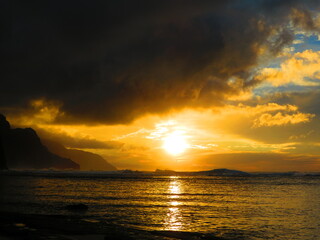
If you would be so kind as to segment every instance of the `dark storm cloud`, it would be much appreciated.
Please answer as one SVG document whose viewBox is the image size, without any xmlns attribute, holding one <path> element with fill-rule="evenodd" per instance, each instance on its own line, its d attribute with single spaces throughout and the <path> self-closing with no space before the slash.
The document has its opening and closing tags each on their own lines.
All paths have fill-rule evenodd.
<svg viewBox="0 0 320 240">
<path fill-rule="evenodd" d="M 228 96 L 236 93 L 241 89 L 251 87 L 257 84 L 250 76 L 250 72 L 256 64 L 259 51 L 264 47 L 272 53 L 276 53 L 293 39 L 293 31 L 287 24 L 291 18 L 298 27 L 315 30 L 308 8 L 318 6 L 318 1 L 277 1 L 273 0 L 247 1 L 193 1 L 189 0 L 153 1 L 148 0 L 70 1 L 3 1 L 1 11 L 1 26 L 3 34 L 1 38 L 1 50 L 3 63 L 1 72 L 0 109 L 10 115 L 15 109 L 27 108 L 30 101 L 38 98 L 59 103 L 64 114 L 57 121 L 109 123 L 126 123 L 146 113 L 158 113 L 190 106 L 209 106 L 219 104 Z"/>
</svg>

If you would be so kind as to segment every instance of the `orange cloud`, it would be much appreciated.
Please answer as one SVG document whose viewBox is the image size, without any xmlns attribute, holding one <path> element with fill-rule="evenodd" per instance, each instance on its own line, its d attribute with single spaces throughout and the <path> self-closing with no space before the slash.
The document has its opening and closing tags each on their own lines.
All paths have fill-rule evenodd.
<svg viewBox="0 0 320 240">
<path fill-rule="evenodd" d="M 254 120 L 253 125 L 253 127 L 272 126 L 280 126 L 290 124 L 295 124 L 308 122 L 312 119 L 311 118 L 315 116 L 314 114 L 299 113 L 293 114 L 284 114 L 280 112 L 277 113 L 273 115 L 268 113 L 264 113 Z"/>
<path fill-rule="evenodd" d="M 60 117 L 64 115 L 64 113 L 61 109 L 62 104 L 56 101 L 51 101 L 44 98 L 37 98 L 39 99 L 34 99 L 28 102 L 26 107 L 20 108 L 16 111 L 14 111 L 10 114 L 7 115 L 13 125 L 20 126 L 30 126 L 42 124 L 50 124 L 54 122 L 56 118 Z"/>
<path fill-rule="evenodd" d="M 287 105 L 282 105 L 275 103 L 268 103 L 266 104 L 261 104 L 254 106 L 248 106 L 243 104 L 239 104 L 235 106 L 231 106 L 233 105 L 227 107 L 227 112 L 232 112 L 243 113 L 251 115 L 254 115 L 267 112 L 281 111 L 294 112 L 298 110 L 298 107 L 294 105 L 286 104 Z"/>
<path fill-rule="evenodd" d="M 279 68 L 265 68 L 261 70 L 259 76 L 256 78 L 261 81 L 269 81 L 272 85 L 277 86 L 285 85 L 291 83 L 298 85 L 307 86 L 315 86 L 319 85 L 320 75 L 320 51 L 305 50 L 305 51 L 296 53 L 282 63 Z"/>
<path fill-rule="evenodd" d="M 236 115 L 235 117 L 239 118 L 244 117 L 248 119 L 248 120 L 252 122 L 252 127 L 255 128 L 265 126 L 269 127 L 272 126 L 281 126 L 291 124 L 295 124 L 308 122 L 315 116 L 314 114 L 304 113 L 299 112 L 297 106 L 288 104 L 282 105 L 275 103 L 267 103 L 269 104 L 264 104 L 253 106 L 248 106 L 243 104 L 239 104 L 236 106 L 228 106 L 224 112 L 228 116 L 232 115 Z"/>
</svg>

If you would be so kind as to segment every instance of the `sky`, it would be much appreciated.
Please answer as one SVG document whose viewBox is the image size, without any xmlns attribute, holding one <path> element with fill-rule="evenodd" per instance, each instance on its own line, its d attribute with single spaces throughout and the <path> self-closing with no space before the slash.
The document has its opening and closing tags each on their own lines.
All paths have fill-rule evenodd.
<svg viewBox="0 0 320 240">
<path fill-rule="evenodd" d="M 16 0 L 2 2 L 0 24 L 2 34 L 0 38 L 2 62 L 0 97 L 0 110 L 15 127 L 33 127 L 41 137 L 57 141 L 67 147 L 98 153 L 119 169 L 149 170 L 164 169 L 188 171 L 228 168 L 254 172 L 267 171 L 320 171 L 320 0 L 300 0 L 184 0 L 152 1 L 148 0 L 36 1 L 30 2 Z"/>
</svg>

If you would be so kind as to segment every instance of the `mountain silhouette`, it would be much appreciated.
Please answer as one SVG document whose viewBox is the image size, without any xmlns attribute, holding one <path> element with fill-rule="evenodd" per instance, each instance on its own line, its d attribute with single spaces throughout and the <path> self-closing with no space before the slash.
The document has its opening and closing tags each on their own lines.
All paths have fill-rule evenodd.
<svg viewBox="0 0 320 240">
<path fill-rule="evenodd" d="M 31 128 L 26 128 L 24 129 L 20 128 L 12 129 L 9 123 L 4 116 L 0 114 L 0 134 L 2 142 L 0 140 L 0 158 L 1 168 L 4 169 L 7 167 L 12 169 L 44 169 L 48 168 L 65 169 L 79 169 L 79 164 L 76 163 L 69 159 L 61 157 L 57 155 L 52 153 L 41 143 L 40 139 L 35 131 Z"/>
<path fill-rule="evenodd" d="M 57 142 L 51 140 L 45 139 L 41 139 L 42 143 L 52 152 L 62 157 L 69 158 L 80 165 L 80 170 L 95 170 L 112 171 L 116 171 L 117 169 L 103 158 L 100 155 L 85 151 L 74 149 L 68 149 L 66 148 L 61 144 Z"/>
</svg>

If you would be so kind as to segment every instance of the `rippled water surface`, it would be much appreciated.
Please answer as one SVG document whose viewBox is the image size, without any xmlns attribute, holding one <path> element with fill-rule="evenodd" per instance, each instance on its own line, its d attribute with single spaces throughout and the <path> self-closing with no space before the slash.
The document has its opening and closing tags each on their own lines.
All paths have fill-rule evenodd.
<svg viewBox="0 0 320 240">
<path fill-rule="evenodd" d="M 237 236 L 243 239 L 320 239 L 320 177 L 181 177 L 120 177 L 112 176 L 103 178 L 81 177 L 62 177 L 0 176 L 1 185 L 0 210 L 28 213 L 47 214 L 79 214 L 90 221 L 105 222 L 110 222 L 126 226 L 149 230 L 165 230 L 213 233 L 227 238 Z M 82 213 L 71 213 L 64 209 L 65 205 L 73 203 L 83 203 L 89 205 L 89 211 Z"/>
</svg>

